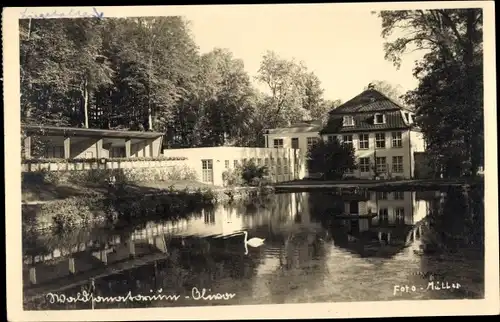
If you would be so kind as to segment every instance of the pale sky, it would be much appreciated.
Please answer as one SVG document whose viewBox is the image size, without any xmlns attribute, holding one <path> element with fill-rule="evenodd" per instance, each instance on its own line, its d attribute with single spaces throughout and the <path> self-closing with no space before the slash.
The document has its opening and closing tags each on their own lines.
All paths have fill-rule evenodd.
<svg viewBox="0 0 500 322">
<path fill-rule="evenodd" d="M 330 6 L 278 6 L 255 7 L 249 6 L 228 10 L 220 7 L 216 10 L 201 10 L 187 14 L 184 17 L 191 22 L 191 29 L 202 54 L 216 47 L 229 49 L 235 57 L 244 61 L 246 71 L 252 76 L 256 75 L 263 55 L 268 50 L 275 51 L 281 58 L 302 60 L 308 68 L 318 76 L 325 91 L 325 98 L 334 100 L 339 98 L 344 102 L 361 92 L 368 83 L 374 80 L 384 80 L 396 86 L 400 85 L 404 91 L 415 88 L 418 83 L 412 74 L 414 62 L 421 54 L 405 55 L 400 71 L 384 59 L 383 42 L 381 35 L 381 21 L 376 15 L 372 15 L 369 6 L 355 9 Z"/>
</svg>

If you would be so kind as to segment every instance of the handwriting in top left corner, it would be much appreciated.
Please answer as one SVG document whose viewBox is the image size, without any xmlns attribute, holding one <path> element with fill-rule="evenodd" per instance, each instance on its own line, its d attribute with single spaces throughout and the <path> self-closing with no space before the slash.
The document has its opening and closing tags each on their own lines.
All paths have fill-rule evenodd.
<svg viewBox="0 0 500 322">
<path fill-rule="evenodd" d="M 104 15 L 104 12 L 100 11 L 94 7 L 90 10 L 78 10 L 73 8 L 68 10 L 56 9 L 50 11 L 42 12 L 29 12 L 29 8 L 27 8 L 21 12 L 20 19 L 39 19 L 62 18 L 97 18 L 101 19 Z"/>
</svg>

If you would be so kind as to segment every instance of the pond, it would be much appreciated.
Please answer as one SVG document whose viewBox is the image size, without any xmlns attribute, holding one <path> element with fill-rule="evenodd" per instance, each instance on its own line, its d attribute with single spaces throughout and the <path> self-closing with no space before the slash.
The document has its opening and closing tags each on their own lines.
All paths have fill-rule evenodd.
<svg viewBox="0 0 500 322">
<path fill-rule="evenodd" d="M 436 192 L 364 192 L 340 196 L 333 192 L 289 193 L 272 195 L 269 200 L 256 204 L 238 203 L 207 208 L 186 218 L 175 221 L 152 221 L 117 227 L 96 226 L 66 233 L 42 232 L 23 235 L 24 309 L 29 310 L 94 309 L 117 308 L 295 303 L 424 299 L 476 299 L 484 297 L 484 200 L 480 193 L 472 193 L 467 197 L 460 191 Z"/>
</svg>

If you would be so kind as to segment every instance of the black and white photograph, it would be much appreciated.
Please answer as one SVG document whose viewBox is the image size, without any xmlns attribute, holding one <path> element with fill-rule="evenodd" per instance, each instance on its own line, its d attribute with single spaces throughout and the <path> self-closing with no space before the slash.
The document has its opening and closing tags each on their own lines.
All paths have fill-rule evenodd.
<svg viewBox="0 0 500 322">
<path fill-rule="evenodd" d="M 8 318 L 13 321 L 185 319 L 348 317 L 499 314 L 499 287 L 494 4 L 486 1 L 428 2 L 398 3 L 253 4 L 228 6 L 46 7 L 6 8 L 3 12 L 4 91 Z"/>
</svg>

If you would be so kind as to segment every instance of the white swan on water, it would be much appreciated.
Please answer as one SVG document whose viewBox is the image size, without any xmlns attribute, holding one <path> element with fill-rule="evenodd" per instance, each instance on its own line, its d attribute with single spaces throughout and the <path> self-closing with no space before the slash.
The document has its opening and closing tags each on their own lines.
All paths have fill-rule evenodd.
<svg viewBox="0 0 500 322">
<path fill-rule="evenodd" d="M 243 231 L 242 233 L 244 234 L 245 238 L 244 237 L 245 255 L 249 254 L 248 253 L 248 249 L 247 245 L 249 245 L 252 247 L 258 247 L 264 244 L 265 239 L 254 237 L 248 240 L 248 235 L 247 231 Z M 242 234 L 240 233 L 239 233 L 237 234 Z"/>
</svg>

